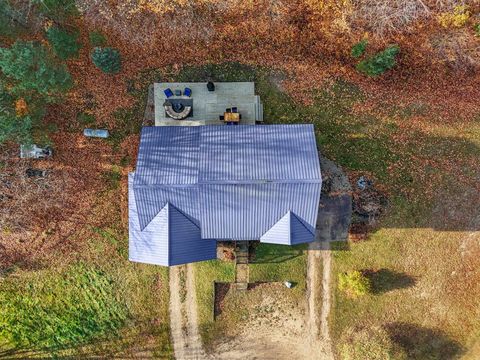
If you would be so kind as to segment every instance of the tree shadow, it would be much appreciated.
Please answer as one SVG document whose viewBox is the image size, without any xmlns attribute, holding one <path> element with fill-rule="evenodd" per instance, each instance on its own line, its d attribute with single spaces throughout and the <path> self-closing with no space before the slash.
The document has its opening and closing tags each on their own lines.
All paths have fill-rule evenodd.
<svg viewBox="0 0 480 360">
<path fill-rule="evenodd" d="M 384 326 L 392 340 L 402 347 L 407 352 L 408 359 L 417 360 L 429 359 L 442 360 L 452 359 L 461 354 L 464 350 L 458 342 L 448 337 L 444 332 L 437 329 L 427 328 L 414 324 L 399 322 L 395 322 Z"/>
<path fill-rule="evenodd" d="M 368 269 L 361 272 L 370 280 L 372 287 L 372 294 L 380 294 L 388 292 L 397 289 L 401 289 L 410 287 L 415 285 L 417 279 L 405 273 L 398 272 L 384 268 L 377 270 L 372 270 Z"/>
</svg>

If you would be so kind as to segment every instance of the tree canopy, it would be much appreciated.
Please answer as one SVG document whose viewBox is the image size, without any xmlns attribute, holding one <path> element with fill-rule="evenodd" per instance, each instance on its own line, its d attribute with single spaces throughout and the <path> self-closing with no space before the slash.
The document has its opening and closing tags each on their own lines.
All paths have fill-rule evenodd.
<svg viewBox="0 0 480 360">
<path fill-rule="evenodd" d="M 65 60 L 69 58 L 78 56 L 78 52 L 81 47 L 81 45 L 78 41 L 79 34 L 78 31 L 72 32 L 61 28 L 56 26 L 51 26 L 46 32 L 46 36 L 54 51 L 57 56 L 62 59 Z"/>
<path fill-rule="evenodd" d="M 58 62 L 49 52 L 47 48 L 38 42 L 27 42 L 18 40 L 9 48 L 0 48 L 0 69 L 7 79 L 8 83 L 7 89 L 13 95 L 34 97 L 41 96 L 48 102 L 54 102 L 57 97 L 72 87 L 72 79 L 65 65 Z"/>
</svg>

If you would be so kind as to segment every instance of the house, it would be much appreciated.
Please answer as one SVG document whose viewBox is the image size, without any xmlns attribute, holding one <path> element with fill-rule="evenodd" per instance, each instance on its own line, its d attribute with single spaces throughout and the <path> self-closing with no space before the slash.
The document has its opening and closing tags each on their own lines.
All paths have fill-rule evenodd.
<svg viewBox="0 0 480 360">
<path fill-rule="evenodd" d="M 212 259 L 216 259 L 216 241 L 228 241 L 255 240 L 266 243 L 292 245 L 314 241 L 322 179 L 313 125 L 262 125 L 220 126 L 208 125 L 204 126 L 166 126 L 144 127 L 141 134 L 136 171 L 129 175 L 129 257 L 131 261 L 168 266 Z"/>
</svg>

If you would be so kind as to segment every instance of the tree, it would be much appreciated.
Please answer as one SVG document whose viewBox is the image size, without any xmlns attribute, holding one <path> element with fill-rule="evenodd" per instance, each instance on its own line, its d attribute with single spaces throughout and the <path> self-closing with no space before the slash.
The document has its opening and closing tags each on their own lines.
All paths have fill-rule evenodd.
<svg viewBox="0 0 480 360">
<path fill-rule="evenodd" d="M 37 42 L 27 42 L 18 40 L 9 48 L 0 48 L 0 69 L 7 79 L 9 93 L 15 96 L 21 96 L 29 98 L 42 98 L 47 102 L 53 102 L 57 100 L 61 94 L 70 89 L 72 85 L 72 80 L 65 65 L 58 62 L 50 53 L 46 47 Z"/>
<path fill-rule="evenodd" d="M 384 50 L 364 60 L 357 64 L 357 70 L 369 76 L 377 76 L 382 74 L 386 71 L 393 68 L 396 64 L 396 57 L 400 51 L 399 46 L 395 45 L 391 45 Z"/>
<path fill-rule="evenodd" d="M 118 73 L 121 68 L 121 60 L 119 52 L 115 49 L 111 48 L 104 48 L 96 47 L 92 54 L 92 60 L 95 65 L 101 70 L 105 73 Z"/>
<path fill-rule="evenodd" d="M 386 330 L 379 326 L 372 326 L 357 326 L 347 329 L 342 336 L 340 342 L 340 351 L 341 359 L 346 360 L 406 360 L 407 358 L 405 351 L 397 344 L 393 341 Z"/>
<path fill-rule="evenodd" d="M 57 56 L 62 59 L 65 60 L 69 58 L 78 56 L 78 52 L 81 47 L 81 44 L 77 42 L 79 35 L 78 31 L 72 32 L 67 31 L 59 27 L 53 26 L 46 31 L 46 36 L 52 47 Z"/>
<path fill-rule="evenodd" d="M 107 39 L 106 38 L 100 31 L 93 31 L 89 33 L 89 37 L 90 45 L 94 47 L 100 47 L 106 44 Z"/>
<path fill-rule="evenodd" d="M 21 12 L 17 10 L 12 6 L 8 0 L 0 0 L 0 35 L 10 37 L 14 37 L 23 31 L 26 27 L 26 22 Z"/>
<path fill-rule="evenodd" d="M 23 98 L 16 99 L 6 91 L 3 81 L 0 85 L 0 144 L 8 140 L 11 140 L 19 142 L 30 142 L 32 130 L 40 121 L 43 118 L 44 110 L 43 106 L 39 106 L 33 102 L 29 103 Z"/>
</svg>

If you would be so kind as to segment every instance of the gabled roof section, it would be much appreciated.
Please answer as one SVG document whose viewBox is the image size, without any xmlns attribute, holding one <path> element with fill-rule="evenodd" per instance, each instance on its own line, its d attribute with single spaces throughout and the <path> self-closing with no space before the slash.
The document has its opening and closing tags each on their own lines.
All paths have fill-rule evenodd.
<svg viewBox="0 0 480 360">
<path fill-rule="evenodd" d="M 196 184 L 198 181 L 198 165 L 200 132 L 198 127 L 168 126 L 159 131 L 160 128 L 150 127 L 146 127 L 142 128 L 134 186 L 149 185 L 165 185 Z"/>
<path fill-rule="evenodd" d="M 204 126 L 201 132 L 199 166 L 199 183 L 254 183 L 312 181 L 320 181 L 319 161 L 316 149 L 316 142 L 312 125 L 267 125 L 247 126 Z"/>
<path fill-rule="evenodd" d="M 262 236 L 260 237 L 260 241 L 266 243 L 289 245 L 294 245 L 302 243 L 310 242 L 314 240 L 314 233 L 305 222 L 300 219 L 292 212 L 288 211 L 283 217 Z"/>
<path fill-rule="evenodd" d="M 141 231 L 136 208 L 135 195 L 133 189 L 133 180 L 134 174 L 129 174 L 129 259 L 132 261 L 167 266 L 182 264 L 199 261 L 210 260 L 216 258 L 216 241 L 204 239 L 200 237 L 200 229 L 193 219 L 173 205 L 167 202 L 164 206 Z"/>
</svg>

